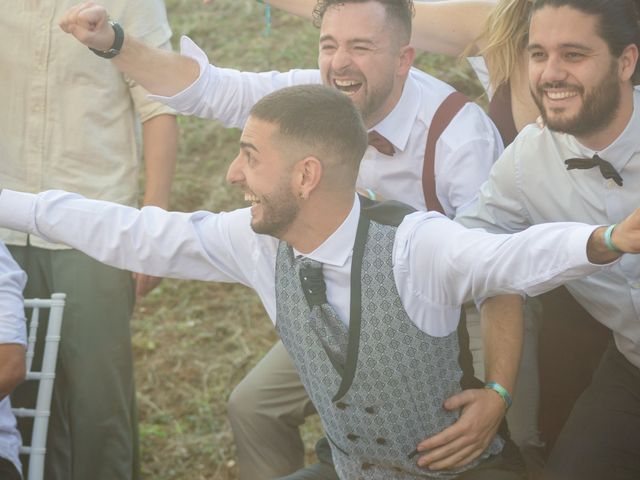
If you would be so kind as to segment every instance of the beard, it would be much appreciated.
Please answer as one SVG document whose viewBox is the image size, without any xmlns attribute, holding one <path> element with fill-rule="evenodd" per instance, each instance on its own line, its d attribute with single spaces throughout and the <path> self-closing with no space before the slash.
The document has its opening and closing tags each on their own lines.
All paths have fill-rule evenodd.
<svg viewBox="0 0 640 480">
<path fill-rule="evenodd" d="M 593 134 L 607 127 L 613 119 L 619 107 L 621 93 L 617 75 L 617 64 L 613 61 L 610 69 L 600 83 L 587 92 L 583 87 L 563 82 L 546 83 L 538 86 L 535 91 L 531 89 L 532 96 L 541 113 L 545 124 L 549 129 L 578 137 Z M 543 100 L 544 88 L 567 88 L 575 90 L 582 99 L 582 105 L 578 113 L 571 117 L 554 117 L 550 113 L 545 107 Z"/>
<path fill-rule="evenodd" d="M 381 78 L 379 83 L 375 87 L 358 71 L 347 70 L 341 71 L 339 76 L 359 79 L 361 85 L 356 97 L 351 98 L 354 105 L 362 117 L 366 125 L 369 125 L 371 117 L 375 116 L 379 110 L 383 108 L 391 96 L 394 88 L 394 78 L 390 76 L 386 78 Z M 341 89 L 336 87 L 332 79 L 334 76 L 331 70 L 324 75 L 323 74 L 324 84 L 342 91 Z"/>
<path fill-rule="evenodd" d="M 279 238 L 286 232 L 298 215 L 300 207 L 295 196 L 291 191 L 289 184 L 289 179 L 284 179 L 271 194 L 262 196 L 258 205 L 262 212 L 262 216 L 261 220 L 251 219 L 251 228 L 255 233 L 268 235 Z"/>
</svg>

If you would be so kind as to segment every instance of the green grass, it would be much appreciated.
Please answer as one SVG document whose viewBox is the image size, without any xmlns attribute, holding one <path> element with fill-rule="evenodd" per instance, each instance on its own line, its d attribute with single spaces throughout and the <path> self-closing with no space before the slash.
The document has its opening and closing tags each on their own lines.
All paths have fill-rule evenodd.
<svg viewBox="0 0 640 480">
<path fill-rule="evenodd" d="M 183 281 L 164 280 L 162 284 L 137 306 L 133 321 L 133 341 L 136 365 L 143 476 L 148 479 L 164 480 L 237 479 L 232 437 L 226 419 L 226 401 L 232 389 L 275 342 L 275 332 L 256 296 L 248 289 L 240 286 Z M 203 6 L 196 0 L 167 0 L 167 6 L 177 48 L 179 35 L 189 35 L 207 52 L 211 60 L 221 66 L 257 71 L 316 67 L 317 30 L 308 22 L 277 11 L 273 12 L 271 35 L 264 35 L 263 7 L 252 0 L 215 0 L 213 5 Z M 179 119 L 181 133 L 178 164 L 172 195 L 172 209 L 181 211 L 204 210 L 227 210 L 243 206 L 242 195 L 225 184 L 226 167 L 236 154 L 240 131 L 224 128 L 217 122 L 185 117 Z M 452 84 L 475 99 L 482 93 L 473 74 L 466 65 L 446 57 L 421 54 L 415 63 L 423 69 Z M 305 443 L 310 453 L 320 430 L 317 419 L 312 419 L 304 430 Z"/>
</svg>

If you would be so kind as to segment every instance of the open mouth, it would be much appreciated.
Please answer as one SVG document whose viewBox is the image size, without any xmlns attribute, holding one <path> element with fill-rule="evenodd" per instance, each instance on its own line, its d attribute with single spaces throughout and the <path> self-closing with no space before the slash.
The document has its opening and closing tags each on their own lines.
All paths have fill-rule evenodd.
<svg viewBox="0 0 640 480">
<path fill-rule="evenodd" d="M 244 196 L 244 200 L 251 203 L 251 206 L 254 206 L 260 203 L 260 202 L 259 198 L 255 195 L 251 193 L 247 192 L 245 192 Z"/>
<path fill-rule="evenodd" d="M 578 96 L 579 93 L 575 90 L 543 90 L 547 98 L 553 101 L 559 101 Z"/>
<path fill-rule="evenodd" d="M 352 95 L 359 91 L 362 86 L 362 82 L 359 82 L 355 80 L 341 80 L 333 79 L 333 84 L 335 88 L 348 95 Z"/>
</svg>

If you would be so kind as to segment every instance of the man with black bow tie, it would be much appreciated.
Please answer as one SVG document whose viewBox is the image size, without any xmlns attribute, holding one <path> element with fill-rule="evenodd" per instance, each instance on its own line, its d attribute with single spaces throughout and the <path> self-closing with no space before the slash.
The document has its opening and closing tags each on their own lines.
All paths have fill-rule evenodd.
<svg viewBox="0 0 640 480">
<path fill-rule="evenodd" d="M 601 224 L 617 223 L 640 204 L 640 91 L 633 86 L 640 78 L 638 59 L 640 23 L 638 2 L 630 0 L 538 0 L 533 7 L 528 43 L 530 87 L 533 96 L 541 111 L 546 128 L 526 127 L 493 167 L 489 181 L 482 187 L 479 203 L 456 218 L 465 225 L 495 232 L 516 232 L 534 224 L 553 221 L 578 221 Z M 609 346 L 590 385 L 577 402 L 550 456 L 547 478 L 569 480 L 640 478 L 640 367 L 640 258 L 628 258 L 610 269 L 566 285 L 567 289 L 592 316 L 613 331 L 615 345 Z M 580 322 L 568 343 L 580 343 Z M 566 353 L 557 366 L 562 369 L 571 354 Z"/>
</svg>

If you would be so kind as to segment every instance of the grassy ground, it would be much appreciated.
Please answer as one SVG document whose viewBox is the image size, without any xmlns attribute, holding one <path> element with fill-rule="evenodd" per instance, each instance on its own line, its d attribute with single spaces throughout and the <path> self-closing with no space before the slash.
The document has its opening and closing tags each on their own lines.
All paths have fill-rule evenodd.
<svg viewBox="0 0 640 480">
<path fill-rule="evenodd" d="M 197 282 L 166 280 L 137 306 L 133 323 L 143 468 L 144 478 L 156 480 L 209 479 L 229 480 L 237 478 L 232 437 L 226 419 L 226 401 L 233 387 L 275 342 L 275 333 L 256 296 L 245 287 Z M 216 0 L 213 5 L 204 6 L 197 0 L 167 0 L 169 17 L 174 33 L 174 48 L 181 35 L 189 35 L 209 54 L 210 60 L 221 66 L 257 71 L 315 66 L 317 31 L 307 22 L 277 11 L 273 12 L 271 34 L 265 35 L 263 6 L 252 0 Z M 236 154 L 239 131 L 226 129 L 216 122 L 180 117 L 181 143 L 172 200 L 173 210 L 188 211 L 201 209 L 217 211 L 244 206 L 240 193 L 226 186 L 224 179 L 227 164 Z M 476 98 L 481 92 L 470 69 L 454 60 L 434 55 L 421 55 L 416 63 L 422 68 Z M 317 420 L 311 420 L 304 430 L 305 443 L 311 451 L 319 429 Z"/>
</svg>

